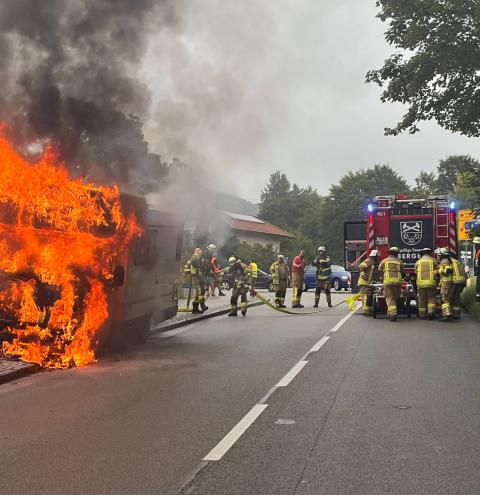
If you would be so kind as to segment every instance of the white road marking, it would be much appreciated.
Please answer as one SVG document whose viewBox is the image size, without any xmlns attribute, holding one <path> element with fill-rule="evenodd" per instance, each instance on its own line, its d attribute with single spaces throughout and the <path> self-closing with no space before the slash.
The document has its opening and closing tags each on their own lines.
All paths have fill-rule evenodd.
<svg viewBox="0 0 480 495">
<path fill-rule="evenodd" d="M 230 431 L 204 458 L 205 461 L 219 461 L 223 456 L 235 443 L 257 418 L 268 406 L 268 404 L 256 404 Z"/>
<path fill-rule="evenodd" d="M 315 352 L 319 351 L 324 344 L 331 338 L 327 335 L 328 336 L 325 336 L 321 339 L 310 349 L 309 353 Z"/>
<path fill-rule="evenodd" d="M 278 387 L 285 387 L 289 385 L 289 384 L 308 362 L 309 361 L 299 361 L 276 385 Z"/>
<path fill-rule="evenodd" d="M 354 315 L 360 306 L 357 306 L 354 311 L 350 311 L 344 318 L 337 323 L 329 333 L 333 332 L 337 332 L 345 323 L 349 319 Z"/>
</svg>

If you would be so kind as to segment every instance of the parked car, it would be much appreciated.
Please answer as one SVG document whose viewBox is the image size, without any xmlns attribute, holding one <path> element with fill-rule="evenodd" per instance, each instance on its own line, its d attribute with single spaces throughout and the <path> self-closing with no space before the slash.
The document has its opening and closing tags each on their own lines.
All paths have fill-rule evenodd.
<svg viewBox="0 0 480 495">
<path fill-rule="evenodd" d="M 343 289 L 347 291 L 351 289 L 351 274 L 342 267 L 338 265 L 332 265 L 332 276 L 331 280 L 332 288 L 338 291 Z M 314 289 L 316 286 L 316 267 L 312 266 L 308 266 L 305 271 L 304 282 L 304 291 L 307 291 L 309 289 Z"/>
<path fill-rule="evenodd" d="M 273 292 L 273 282 L 271 274 L 269 274 L 259 269 L 258 271 L 258 275 L 255 286 L 256 289 L 266 289 L 270 292 Z M 233 276 L 230 274 L 225 274 L 223 277 L 222 290 L 227 291 L 232 287 L 233 283 Z"/>
</svg>

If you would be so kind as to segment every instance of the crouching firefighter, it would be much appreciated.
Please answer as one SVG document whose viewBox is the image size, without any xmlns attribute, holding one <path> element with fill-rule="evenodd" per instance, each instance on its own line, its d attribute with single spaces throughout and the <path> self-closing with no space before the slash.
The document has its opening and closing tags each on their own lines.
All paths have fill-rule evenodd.
<svg viewBox="0 0 480 495">
<path fill-rule="evenodd" d="M 431 321 L 435 318 L 436 300 L 436 292 L 438 273 L 438 263 L 432 256 L 433 248 L 424 248 L 420 250 L 422 257 L 415 263 L 415 271 L 417 287 L 418 309 L 419 318 L 424 319 L 427 315 Z"/>
<path fill-rule="evenodd" d="M 203 252 L 200 248 L 196 248 L 191 258 L 189 259 L 184 268 L 184 273 L 186 276 L 189 283 L 189 297 L 191 293 L 193 295 L 192 314 L 202 314 L 207 308 L 205 302 L 203 280 L 203 274 L 201 273 Z"/>
<path fill-rule="evenodd" d="M 368 258 L 359 265 L 360 272 L 358 284 L 362 295 L 362 309 L 364 314 L 368 316 L 372 315 L 373 293 L 372 284 L 378 279 L 379 257 L 379 250 L 372 250 Z"/>
<path fill-rule="evenodd" d="M 242 315 L 246 317 L 247 309 L 247 293 L 251 284 L 251 273 L 247 265 L 244 264 L 233 256 L 229 258 L 229 266 L 221 271 L 224 273 L 230 273 L 233 277 L 233 283 L 231 299 L 231 312 L 227 315 L 232 317 L 237 316 L 238 308 L 238 298 L 241 297 L 241 304 L 240 306 Z"/>
<path fill-rule="evenodd" d="M 314 308 L 318 308 L 321 291 L 324 290 L 326 297 L 328 307 L 332 307 L 330 285 L 332 273 L 331 266 L 331 261 L 326 252 L 326 248 L 323 246 L 318 247 L 318 255 L 313 264 L 316 268 L 316 286 Z"/>
<path fill-rule="evenodd" d="M 290 283 L 290 273 L 289 268 L 287 264 L 283 255 L 279 254 L 277 258 L 277 261 L 272 264 L 270 270 L 272 277 L 273 285 L 276 292 L 275 303 L 278 308 L 286 308 L 286 305 L 284 303 L 287 289 Z"/>
<path fill-rule="evenodd" d="M 391 247 L 388 251 L 388 257 L 383 260 L 382 261 L 379 266 L 379 272 L 383 279 L 384 292 L 387 306 L 387 315 L 392 322 L 397 321 L 397 306 L 401 295 L 401 291 L 404 271 L 404 263 L 398 258 L 399 252 L 399 247 Z"/>
</svg>

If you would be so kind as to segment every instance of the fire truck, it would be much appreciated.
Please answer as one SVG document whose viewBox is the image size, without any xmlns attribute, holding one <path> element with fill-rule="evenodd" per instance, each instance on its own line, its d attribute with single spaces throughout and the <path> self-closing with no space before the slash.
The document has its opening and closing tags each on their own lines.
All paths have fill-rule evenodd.
<svg viewBox="0 0 480 495">
<path fill-rule="evenodd" d="M 389 247 L 395 246 L 400 249 L 399 258 L 403 260 L 406 273 L 412 273 L 416 262 L 421 256 L 420 252 L 422 248 L 429 247 L 435 249 L 444 247 L 458 255 L 458 247 L 455 205 L 444 196 L 437 196 L 424 199 L 410 199 L 394 196 L 376 196 L 367 206 L 368 211 L 366 245 L 366 255 L 373 249 L 378 249 L 382 259 L 386 257 Z"/>
<path fill-rule="evenodd" d="M 381 259 L 387 258 L 389 247 L 395 246 L 400 249 L 399 258 L 403 260 L 407 277 L 402 286 L 402 295 L 399 302 L 399 311 L 409 317 L 412 313 L 411 304 L 415 299 L 415 278 L 410 276 L 414 271 L 415 262 L 421 257 L 421 249 L 428 247 L 434 250 L 445 247 L 458 255 L 458 245 L 455 204 L 444 196 L 437 196 L 424 199 L 409 199 L 397 196 L 376 196 L 367 206 L 367 222 L 346 222 L 344 226 L 345 240 L 345 265 L 352 273 L 352 290 L 355 291 L 359 273 L 358 266 L 373 249 L 378 249 Z M 374 284 L 373 303 L 373 316 L 386 311 L 382 284 Z"/>
</svg>

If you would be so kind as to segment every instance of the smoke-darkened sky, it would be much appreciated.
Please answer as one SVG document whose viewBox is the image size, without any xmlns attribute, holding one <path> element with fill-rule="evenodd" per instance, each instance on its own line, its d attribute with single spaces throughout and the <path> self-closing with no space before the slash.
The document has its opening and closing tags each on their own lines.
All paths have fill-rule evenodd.
<svg viewBox="0 0 480 495">
<path fill-rule="evenodd" d="M 414 136 L 384 137 L 383 128 L 395 124 L 402 113 L 402 107 L 379 103 L 379 87 L 364 84 L 366 71 L 381 65 L 391 51 L 383 37 L 385 27 L 376 17 L 375 0 L 300 0 L 244 0 L 240 2 L 217 0 L 190 0 L 183 3 L 182 21 L 172 30 L 163 30 L 150 39 L 150 48 L 143 67 L 142 77 L 153 92 L 146 130 L 152 149 L 167 157 L 176 156 L 195 165 L 202 165 L 226 192 L 236 192 L 249 200 L 257 200 L 271 172 L 277 169 L 285 171 L 290 179 L 302 185 L 310 184 L 323 193 L 347 171 L 371 166 L 376 163 L 389 163 L 412 183 L 420 169 L 433 170 L 440 159 L 452 154 L 470 154 L 480 158 L 480 141 L 449 133 L 432 123 L 421 126 L 422 132 Z"/>
</svg>

